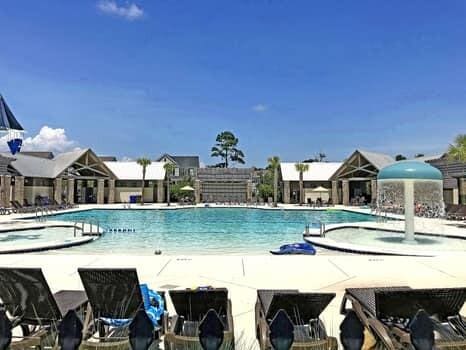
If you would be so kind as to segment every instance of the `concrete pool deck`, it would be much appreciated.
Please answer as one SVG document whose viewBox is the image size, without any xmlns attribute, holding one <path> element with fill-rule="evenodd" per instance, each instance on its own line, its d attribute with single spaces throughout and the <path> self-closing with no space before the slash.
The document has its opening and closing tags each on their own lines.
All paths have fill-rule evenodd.
<svg viewBox="0 0 466 350">
<path fill-rule="evenodd" d="M 466 256 L 425 258 L 413 257 L 375 257 L 359 255 L 300 256 L 148 256 L 102 255 L 89 255 L 22 254 L 18 255 L 0 255 L 0 267 L 41 267 L 53 292 L 63 289 L 83 289 L 77 271 L 78 267 L 136 267 L 140 281 L 147 283 L 153 288 L 165 290 L 177 288 L 189 288 L 208 285 L 228 288 L 233 307 L 236 340 L 242 347 L 259 348 L 255 339 L 254 307 L 257 289 L 285 289 L 296 288 L 303 291 L 336 292 L 336 297 L 322 315 L 323 320 L 330 335 L 338 336 L 338 328 L 343 316 L 339 315 L 339 307 L 345 288 L 354 287 L 387 286 L 406 285 L 416 288 L 449 287 L 466 287 L 466 270 L 463 265 Z M 173 313 L 173 308 L 169 301 L 169 311 Z"/>
</svg>

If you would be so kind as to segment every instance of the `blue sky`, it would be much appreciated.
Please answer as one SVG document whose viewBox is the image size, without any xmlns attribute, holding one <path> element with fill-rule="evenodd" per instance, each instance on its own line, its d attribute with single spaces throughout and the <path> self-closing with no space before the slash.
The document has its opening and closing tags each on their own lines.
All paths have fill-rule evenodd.
<svg viewBox="0 0 466 350">
<path fill-rule="evenodd" d="M 247 165 L 264 165 L 267 156 L 278 155 L 284 160 L 302 160 L 322 151 L 332 160 L 341 160 L 357 147 L 393 154 L 436 153 L 444 150 L 456 134 L 466 130 L 466 1 L 333 1 L 237 0 L 228 1 L 136 0 L 28 1 L 2 1 L 0 9 L 0 31 L 2 38 L 0 57 L 0 91 L 32 138 L 44 125 L 65 130 L 68 145 L 91 147 L 100 154 L 135 157 L 146 155 L 153 157 L 166 152 L 176 154 L 199 154 L 205 164 L 218 162 L 210 158 L 210 149 L 218 132 L 229 129 L 235 132 L 246 155 Z M 38 138 L 35 145 L 48 145 L 46 138 Z"/>
</svg>

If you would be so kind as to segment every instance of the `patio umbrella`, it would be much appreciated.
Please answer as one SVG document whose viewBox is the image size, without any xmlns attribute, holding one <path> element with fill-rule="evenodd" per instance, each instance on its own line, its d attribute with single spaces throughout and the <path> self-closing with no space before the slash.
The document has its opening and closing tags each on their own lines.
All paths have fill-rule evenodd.
<svg viewBox="0 0 466 350">
<path fill-rule="evenodd" d="M 194 191 L 196 190 L 192 187 L 188 185 L 183 187 L 179 190 L 186 191 Z"/>
<path fill-rule="evenodd" d="M 323 186 L 319 186 L 311 190 L 313 192 L 319 193 L 319 197 L 322 198 L 322 193 L 326 192 L 327 194 L 329 190 L 329 189 L 323 187 Z"/>
</svg>

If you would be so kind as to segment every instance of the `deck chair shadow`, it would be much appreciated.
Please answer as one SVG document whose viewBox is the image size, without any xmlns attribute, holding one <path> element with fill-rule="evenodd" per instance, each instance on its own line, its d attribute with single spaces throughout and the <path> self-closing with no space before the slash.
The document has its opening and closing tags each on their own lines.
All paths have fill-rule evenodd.
<svg viewBox="0 0 466 350">
<path fill-rule="evenodd" d="M 297 290 L 258 290 L 255 310 L 256 318 L 256 335 L 261 349 L 270 349 L 273 345 L 270 337 L 274 334 L 271 329 L 274 320 L 277 320 L 278 315 L 282 310 L 287 315 L 293 326 L 293 340 L 291 348 L 296 349 L 300 348 L 313 349 L 337 349 L 337 342 L 336 338 L 328 336 L 324 325 L 320 318 L 320 315 L 334 298 L 336 294 L 330 293 L 301 293 Z"/>
<path fill-rule="evenodd" d="M 87 296 L 83 291 L 65 290 L 52 294 L 41 269 L 37 268 L 0 268 L 0 298 L 4 306 L 7 315 L 12 328 L 19 328 L 21 335 L 13 336 L 9 349 L 23 349 L 27 347 L 35 347 L 54 346 L 56 342 L 57 328 L 68 310 L 74 310 L 83 315 L 87 301 Z M 2 322 L 7 322 L 5 317 Z"/>
<path fill-rule="evenodd" d="M 165 350 L 200 349 L 205 346 L 209 347 L 219 346 L 220 349 L 234 349 L 234 332 L 233 319 L 231 309 L 231 302 L 228 297 L 228 290 L 224 288 L 212 288 L 203 288 L 184 290 L 173 290 L 169 292 L 176 314 L 170 317 L 169 326 L 164 341 Z M 218 321 L 219 319 L 223 327 L 223 340 L 220 345 L 218 343 L 221 339 L 218 334 L 220 327 Z"/>
<path fill-rule="evenodd" d="M 429 324 L 433 327 L 435 335 L 434 345 L 435 349 L 466 349 L 466 327 L 464 327 L 464 319 L 459 313 L 466 300 L 466 288 L 413 289 L 406 287 L 386 287 L 384 288 L 354 288 L 346 289 L 341 308 L 342 313 L 346 313 L 349 309 L 347 303 L 351 301 L 351 307 L 366 328 L 374 337 L 378 345 L 390 350 L 418 348 L 423 350 L 433 339 Z"/>
<path fill-rule="evenodd" d="M 130 349 L 130 324 L 140 310 L 144 310 L 144 302 L 136 269 L 88 268 L 79 268 L 78 272 L 89 300 L 90 310 L 84 324 L 83 339 L 81 349 L 109 348 L 116 349 Z M 165 311 L 156 325 L 152 324 L 152 340 L 159 340 L 164 331 L 166 314 Z M 133 330 L 133 339 L 138 336 Z"/>
</svg>

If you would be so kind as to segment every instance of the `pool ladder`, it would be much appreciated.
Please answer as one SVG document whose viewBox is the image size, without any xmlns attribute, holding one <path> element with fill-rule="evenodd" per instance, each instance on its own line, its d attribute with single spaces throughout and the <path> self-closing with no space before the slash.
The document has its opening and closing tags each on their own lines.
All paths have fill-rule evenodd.
<svg viewBox="0 0 466 350">
<path fill-rule="evenodd" d="M 90 220 L 89 222 L 81 221 L 76 221 L 73 226 L 74 228 L 74 237 L 78 236 L 77 235 L 77 230 L 81 230 L 81 236 L 98 236 L 102 235 L 100 224 L 98 220 Z M 88 225 L 89 230 L 87 232 L 86 229 L 86 225 Z"/>
<path fill-rule="evenodd" d="M 51 210 L 45 207 L 37 207 L 35 210 L 35 218 L 37 222 L 46 222 L 48 218 L 48 215 L 51 214 Z"/>
</svg>

